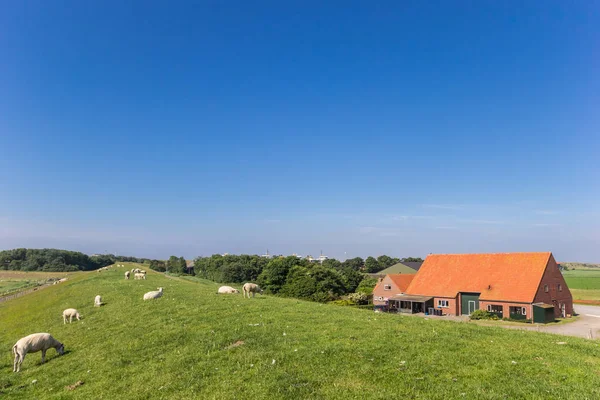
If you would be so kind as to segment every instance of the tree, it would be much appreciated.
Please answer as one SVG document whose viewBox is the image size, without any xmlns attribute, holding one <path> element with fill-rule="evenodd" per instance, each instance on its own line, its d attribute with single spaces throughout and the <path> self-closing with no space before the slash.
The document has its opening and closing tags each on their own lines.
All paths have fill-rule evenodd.
<svg viewBox="0 0 600 400">
<path fill-rule="evenodd" d="M 386 255 L 382 255 L 377 258 L 377 260 L 381 267 L 381 269 L 384 269 L 389 267 L 397 263 L 400 260 L 392 258 Z"/>
<path fill-rule="evenodd" d="M 369 273 L 374 273 L 379 271 L 385 268 L 380 264 L 378 260 L 371 256 L 369 256 L 365 261 L 364 266 L 365 264 L 365 271 Z"/>
<path fill-rule="evenodd" d="M 361 270 L 364 266 L 364 262 L 362 258 L 358 257 L 346 260 L 342 263 L 342 267 L 345 268 L 345 267 L 349 267 L 355 270 Z"/>
<path fill-rule="evenodd" d="M 269 261 L 262 271 L 258 278 L 259 285 L 266 291 L 274 294 L 278 293 L 286 282 L 286 280 L 291 269 L 296 266 L 308 266 L 309 263 L 304 259 L 300 259 L 294 256 L 289 256 L 291 257 L 269 259 Z"/>
<path fill-rule="evenodd" d="M 166 269 L 167 267 L 167 272 L 174 273 L 182 274 L 187 272 L 187 267 L 185 259 L 182 257 L 171 256 L 167 262 Z"/>
<path fill-rule="evenodd" d="M 406 257 L 408 258 L 404 258 L 400 261 L 407 262 L 424 262 L 424 260 L 422 258 L 418 257 Z"/>
</svg>

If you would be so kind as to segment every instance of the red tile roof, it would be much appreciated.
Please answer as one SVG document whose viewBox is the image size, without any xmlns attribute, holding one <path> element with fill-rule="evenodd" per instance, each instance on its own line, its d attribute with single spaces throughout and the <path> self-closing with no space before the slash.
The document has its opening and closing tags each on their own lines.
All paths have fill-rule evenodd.
<svg viewBox="0 0 600 400">
<path fill-rule="evenodd" d="M 401 291 L 404 292 L 406 291 L 416 274 L 389 274 L 388 276 Z"/>
<path fill-rule="evenodd" d="M 406 291 L 407 294 L 441 297 L 456 297 L 458 292 L 471 292 L 480 293 L 480 300 L 487 300 L 525 302 L 533 302 L 535 296 L 549 260 L 553 255 L 549 252 L 541 253 L 507 253 L 485 254 L 447 254 L 429 255 Z"/>
</svg>

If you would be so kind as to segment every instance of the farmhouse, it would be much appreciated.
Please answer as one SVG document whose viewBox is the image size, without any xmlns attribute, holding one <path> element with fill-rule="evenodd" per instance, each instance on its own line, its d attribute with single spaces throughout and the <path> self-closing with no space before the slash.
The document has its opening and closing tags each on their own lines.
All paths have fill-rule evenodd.
<svg viewBox="0 0 600 400">
<path fill-rule="evenodd" d="M 550 322 L 556 317 L 570 317 L 573 312 L 573 303 L 571 294 L 551 252 L 535 253 L 460 254 L 441 254 L 428 256 L 405 292 L 405 307 L 399 311 L 412 312 L 423 309 L 431 314 L 446 315 L 469 315 L 474 311 L 480 309 L 496 313 L 500 318 L 531 319 L 535 322 Z M 421 302 L 416 308 L 413 302 Z"/>
<path fill-rule="evenodd" d="M 389 274 L 384 277 L 380 278 L 373 290 L 373 302 L 375 309 L 383 309 L 391 311 L 398 311 L 399 304 L 392 299 L 404 293 L 415 276 L 415 274 Z"/>
</svg>

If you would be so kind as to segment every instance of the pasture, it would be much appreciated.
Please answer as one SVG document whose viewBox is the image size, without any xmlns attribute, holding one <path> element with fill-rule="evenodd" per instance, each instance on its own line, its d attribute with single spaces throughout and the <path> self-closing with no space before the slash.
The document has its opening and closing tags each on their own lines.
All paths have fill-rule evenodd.
<svg viewBox="0 0 600 400">
<path fill-rule="evenodd" d="M 562 271 L 563 275 L 572 294 L 574 301 L 582 300 L 586 303 L 593 303 L 595 304 L 600 303 L 600 269 L 574 269 L 576 270 Z"/>
<path fill-rule="evenodd" d="M 216 295 L 217 284 L 201 280 L 184 280 L 149 271 L 147 280 L 124 280 L 124 268 L 113 268 L 108 271 L 79 273 L 67 282 L 0 304 L 0 394 L 12 399 L 118 399 L 305 399 L 380 399 L 397 398 L 430 399 L 494 399 L 517 398 L 540 399 L 594 399 L 600 397 L 600 348 L 597 342 L 576 338 L 396 315 L 376 314 L 371 311 L 258 295 L 253 299 L 243 299 L 241 295 Z M 57 358 L 55 350 L 48 351 L 46 364 L 40 365 L 40 353 L 27 354 L 20 373 L 13 373 L 11 347 L 20 338 L 33 332 L 48 332 L 65 344 L 66 355 Z M 63 326 L 62 309 L 76 307 L 84 318 Z M 165 288 L 163 298 L 144 302 L 142 295 L 160 286 Z M 101 294 L 106 305 L 93 308 L 93 298 Z M 72 390 L 66 388 L 79 381 L 84 383 Z"/>
<path fill-rule="evenodd" d="M 44 284 L 51 278 L 61 278 L 66 276 L 70 273 L 62 272 L 35 272 L 13 271 L 0 270 L 0 296 L 6 295 L 8 294 Z"/>
</svg>

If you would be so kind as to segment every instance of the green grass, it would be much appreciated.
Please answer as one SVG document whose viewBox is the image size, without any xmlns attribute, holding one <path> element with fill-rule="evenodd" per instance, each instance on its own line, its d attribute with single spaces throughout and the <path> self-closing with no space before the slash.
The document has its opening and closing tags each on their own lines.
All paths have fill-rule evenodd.
<svg viewBox="0 0 600 400">
<path fill-rule="evenodd" d="M 560 399 L 594 399 L 600 397 L 600 349 L 597 342 L 576 338 L 412 317 L 378 314 L 364 310 L 264 296 L 244 300 L 241 295 L 215 295 L 218 285 L 206 281 L 171 278 L 149 271 L 146 281 L 123 280 L 124 268 L 114 268 L 106 272 L 80 273 L 64 283 L 0 304 L 0 395 L 12 399 L 363 399 L 411 398 L 416 399 Z M 28 354 L 19 374 L 12 373 L 11 347 L 20 338 L 33 332 L 48 332 L 65 344 L 66 355 L 59 357 L 50 349 L 47 364 L 40 366 L 40 353 Z M 83 314 L 83 321 L 63 326 L 61 314 L 66 307 L 75 307 Z M 143 293 L 164 286 L 164 297 L 153 301 L 142 302 Z M 106 305 L 100 308 L 92 307 L 95 294 L 101 294 Z M 64 388 L 80 380 L 86 383 L 73 391 Z M 566 345 L 556 345 L 556 341 L 566 341 Z M 244 344 L 231 348 L 239 340 Z"/>
<path fill-rule="evenodd" d="M 36 272 L 10 271 L 0 270 L 0 296 L 2 296 L 44 284 L 50 278 L 59 278 L 64 277 L 67 273 L 55 272 Z"/>
</svg>

